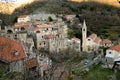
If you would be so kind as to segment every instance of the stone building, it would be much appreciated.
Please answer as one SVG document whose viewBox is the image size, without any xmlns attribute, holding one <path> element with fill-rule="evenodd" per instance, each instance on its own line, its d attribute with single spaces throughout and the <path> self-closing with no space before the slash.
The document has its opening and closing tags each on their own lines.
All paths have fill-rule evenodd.
<svg viewBox="0 0 120 80">
<path fill-rule="evenodd" d="M 14 71 L 18 72 L 22 72 L 23 74 L 24 70 L 24 66 L 23 68 L 24 60 L 27 56 L 23 48 L 21 43 L 19 41 L 8 38 L 1 36 L 0 37 L 0 59 L 3 63 L 7 65 L 6 67 L 8 68 L 5 68 L 9 71 L 15 72 Z"/>
<path fill-rule="evenodd" d="M 75 50 L 77 52 L 81 52 L 81 42 L 79 38 L 74 37 L 72 38 L 70 39 L 72 40 L 68 40 L 68 47 L 70 47 L 70 48 Z"/>
</svg>

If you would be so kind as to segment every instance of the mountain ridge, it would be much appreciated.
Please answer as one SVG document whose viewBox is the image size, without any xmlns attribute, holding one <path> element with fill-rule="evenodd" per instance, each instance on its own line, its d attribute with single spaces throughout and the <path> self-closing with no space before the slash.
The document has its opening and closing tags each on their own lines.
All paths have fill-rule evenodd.
<svg viewBox="0 0 120 80">
<path fill-rule="evenodd" d="M 5 2 L 0 2 L 0 13 L 7 14 L 12 14 L 15 10 L 16 9 L 21 7 L 25 7 L 27 5 L 32 3 L 36 1 L 47 1 L 45 0 L 27 0 L 21 1 L 23 0 L 18 0 L 18 2 L 7 2 L 3 1 Z"/>
<path fill-rule="evenodd" d="M 98 2 L 98 3 L 110 5 L 116 7 L 120 8 L 120 0 L 69 0 L 67 1 L 77 2 L 81 3 L 79 2 Z"/>
</svg>

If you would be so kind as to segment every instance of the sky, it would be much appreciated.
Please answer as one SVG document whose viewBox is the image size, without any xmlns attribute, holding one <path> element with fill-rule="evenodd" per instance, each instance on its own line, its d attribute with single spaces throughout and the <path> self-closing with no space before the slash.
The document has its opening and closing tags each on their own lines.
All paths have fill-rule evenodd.
<svg viewBox="0 0 120 80">
<path fill-rule="evenodd" d="M 19 0 L 0 0 L 0 2 L 17 2 Z"/>
</svg>

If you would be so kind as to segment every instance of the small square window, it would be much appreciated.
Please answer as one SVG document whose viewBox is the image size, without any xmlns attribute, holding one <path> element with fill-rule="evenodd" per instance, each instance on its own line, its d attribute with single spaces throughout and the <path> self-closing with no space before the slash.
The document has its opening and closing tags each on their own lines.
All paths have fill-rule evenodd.
<svg viewBox="0 0 120 80">
<path fill-rule="evenodd" d="M 91 39 L 88 39 L 89 42 Z"/>
<path fill-rule="evenodd" d="M 85 31 L 85 29 L 82 30 Z"/>
<path fill-rule="evenodd" d="M 111 54 L 111 52 L 108 53 Z"/>
</svg>

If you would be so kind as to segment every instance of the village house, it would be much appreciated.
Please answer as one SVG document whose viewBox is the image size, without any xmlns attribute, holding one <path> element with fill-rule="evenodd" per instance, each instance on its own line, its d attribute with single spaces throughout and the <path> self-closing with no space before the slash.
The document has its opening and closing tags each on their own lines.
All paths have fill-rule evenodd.
<svg viewBox="0 0 120 80">
<path fill-rule="evenodd" d="M 45 73 L 44 75 L 45 71 L 47 71 L 52 68 L 52 61 L 53 60 L 49 59 L 50 58 L 46 55 L 41 54 L 37 56 L 38 65 L 39 75 L 41 75 L 41 77 L 45 76 Z"/>
<path fill-rule="evenodd" d="M 36 21 L 35 23 L 36 27 L 33 28 L 33 32 L 34 32 L 36 36 L 35 40 L 35 44 L 37 48 L 38 49 L 42 49 L 50 51 L 51 53 L 55 52 L 53 53 L 58 52 L 59 52 L 64 49 L 64 44 L 63 46 L 64 40 L 64 38 L 67 37 L 67 27 L 65 26 L 63 27 L 62 25 L 58 25 L 58 23 L 45 23 L 47 24 L 40 22 L 42 21 Z"/>
<path fill-rule="evenodd" d="M 17 32 L 26 32 L 30 30 L 32 22 L 31 21 L 31 17 L 30 19 L 29 15 L 21 15 L 23 16 L 19 16 L 17 20 L 17 23 L 14 24 L 14 31 Z"/>
<path fill-rule="evenodd" d="M 55 43 L 55 35 L 49 34 L 45 34 L 47 35 L 44 35 L 45 40 L 46 38 L 46 44 L 47 42 L 46 46 L 47 45 L 46 49 L 51 53 L 56 52 Z"/>
<path fill-rule="evenodd" d="M 34 52 L 35 44 L 34 46 L 33 36 L 28 34 L 27 35 L 25 41 L 21 42 L 22 43 L 26 53 L 28 57 L 26 58 L 32 59 L 30 58 L 35 58 L 36 56 L 36 54 Z"/>
<path fill-rule="evenodd" d="M 81 52 L 81 42 L 79 38 L 74 37 L 72 38 L 70 39 L 72 40 L 68 40 L 68 42 L 67 46 L 72 49 L 73 49 L 78 52 Z"/>
<path fill-rule="evenodd" d="M 111 40 L 107 39 L 103 39 L 101 42 L 101 47 L 111 47 L 113 45 Z"/>
<path fill-rule="evenodd" d="M 106 60 L 106 61 L 109 67 L 112 68 L 115 61 L 120 61 L 120 45 L 115 45 L 117 46 L 113 46 L 106 50 L 106 56 L 105 54 Z"/>
<path fill-rule="evenodd" d="M 30 77 L 34 77 L 39 75 L 38 64 L 38 62 L 36 58 L 32 58 L 25 61 L 27 62 L 24 63 L 25 71 L 25 75 L 27 78 Z"/>
<path fill-rule="evenodd" d="M 66 15 L 65 17 L 67 21 L 73 22 L 73 21 L 76 16 L 77 15 Z"/>
<path fill-rule="evenodd" d="M 29 29 L 30 25 L 30 23 L 28 22 L 24 23 L 15 23 L 14 26 L 15 26 L 14 29 L 15 32 L 21 32 L 19 31 L 23 32 L 27 31 Z"/>
<path fill-rule="evenodd" d="M 23 68 L 24 60 L 27 56 L 23 48 L 21 43 L 19 41 L 11 39 L 6 37 L 0 36 L 0 61 L 4 63 L 6 66 L 7 71 L 14 72 L 14 71 L 18 72 L 22 72 L 23 74 L 24 70 L 24 66 Z"/>
<path fill-rule="evenodd" d="M 21 15 L 23 16 L 19 16 L 17 20 L 17 23 L 24 23 L 32 21 L 31 20 L 31 18 L 27 15 Z"/>
<path fill-rule="evenodd" d="M 33 29 L 34 33 L 38 32 L 39 31 L 41 33 L 45 33 L 43 32 L 47 33 L 50 33 L 53 29 L 53 28 L 52 24 L 46 23 L 46 24 L 39 21 L 35 21 L 34 23 L 35 27 Z"/>
</svg>

